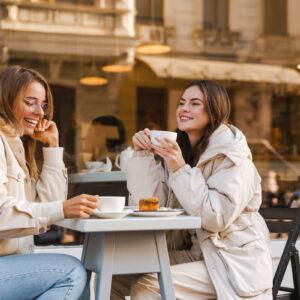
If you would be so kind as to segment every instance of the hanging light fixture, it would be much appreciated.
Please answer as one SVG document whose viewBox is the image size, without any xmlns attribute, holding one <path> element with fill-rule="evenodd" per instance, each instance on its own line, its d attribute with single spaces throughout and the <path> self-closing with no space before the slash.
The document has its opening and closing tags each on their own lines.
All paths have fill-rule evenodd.
<svg viewBox="0 0 300 300">
<path fill-rule="evenodd" d="M 107 84 L 108 80 L 106 78 L 94 76 L 89 76 L 91 77 L 84 77 L 80 79 L 80 83 L 83 85 L 94 86 L 98 86 Z"/>
<path fill-rule="evenodd" d="M 297 67 L 298 70 L 300 70 L 300 64 L 298 64 Z"/>
<path fill-rule="evenodd" d="M 146 45 L 141 45 L 136 48 L 136 51 L 140 54 L 151 54 L 155 55 L 159 54 L 163 54 L 167 53 L 171 51 L 171 47 L 167 45 L 161 44 L 144 44 Z"/>
<path fill-rule="evenodd" d="M 171 47 L 161 42 L 161 40 L 159 37 L 159 33 L 155 26 L 154 19 L 155 21 L 155 12 L 154 1 L 151 1 L 151 14 L 152 12 L 151 20 L 150 33 L 151 31 L 150 37 L 151 35 L 151 41 L 148 42 L 138 46 L 135 51 L 140 54 L 148 54 L 152 55 L 165 54 L 170 52 L 171 51 Z"/>
<path fill-rule="evenodd" d="M 86 72 L 88 76 L 84 76 L 79 80 L 80 84 L 90 86 L 99 86 L 107 84 L 108 80 L 106 78 L 98 76 L 98 71 L 93 57 L 93 60 L 91 68 Z"/>
<path fill-rule="evenodd" d="M 111 65 L 106 65 L 102 67 L 102 70 L 106 72 L 117 73 L 128 72 L 132 71 L 132 66 L 120 64 L 109 64 Z"/>
<path fill-rule="evenodd" d="M 112 73 L 124 73 L 132 71 L 135 58 L 135 54 L 133 48 L 131 51 L 131 49 L 124 52 L 123 52 L 118 56 L 117 60 L 111 61 L 106 65 L 102 66 L 102 71 Z M 115 47 L 119 54 L 120 50 L 116 43 Z"/>
</svg>

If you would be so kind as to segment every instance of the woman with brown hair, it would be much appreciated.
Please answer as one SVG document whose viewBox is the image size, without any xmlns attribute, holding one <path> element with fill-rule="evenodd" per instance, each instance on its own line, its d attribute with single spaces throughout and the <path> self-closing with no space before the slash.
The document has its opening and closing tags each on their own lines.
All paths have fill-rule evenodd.
<svg viewBox="0 0 300 300">
<path fill-rule="evenodd" d="M 33 254 L 33 235 L 43 233 L 47 230 L 48 225 L 65 218 L 88 217 L 97 206 L 97 196 L 81 195 L 65 201 L 67 194 L 67 174 L 62 158 L 64 149 L 59 146 L 57 125 L 51 120 L 53 112 L 53 103 L 49 85 L 37 71 L 16 66 L 7 68 L 0 75 L 0 299 L 78 299 L 86 284 L 86 274 L 84 268 L 78 260 L 68 255 L 52 254 Z M 36 140 L 44 144 L 43 152 L 44 162 L 40 175 L 37 169 L 34 156 Z"/>
<path fill-rule="evenodd" d="M 179 101 L 176 113 L 178 128 L 177 142 L 173 142 L 169 139 L 157 139 L 161 146 L 152 145 L 150 138 L 150 131 L 146 129 L 135 134 L 133 140 L 135 152 L 132 158 L 128 160 L 126 173 L 131 205 L 137 205 L 140 198 L 151 197 L 158 197 L 161 206 L 176 208 L 184 208 L 188 215 L 201 217 L 201 228 L 187 232 L 170 232 L 167 236 L 173 281 L 177 299 L 271 299 L 272 277 L 272 266 L 269 245 L 269 234 L 263 219 L 258 212 L 261 202 L 261 193 L 260 178 L 252 160 L 251 154 L 244 136 L 237 128 L 227 123 L 230 113 L 230 103 L 226 90 L 220 84 L 207 80 L 193 82 L 186 87 Z M 132 288 L 132 299 L 160 299 L 158 282 L 156 274 L 148 274 L 139 278 Z M 163 159 L 160 164 L 156 164 L 152 150 Z"/>
</svg>

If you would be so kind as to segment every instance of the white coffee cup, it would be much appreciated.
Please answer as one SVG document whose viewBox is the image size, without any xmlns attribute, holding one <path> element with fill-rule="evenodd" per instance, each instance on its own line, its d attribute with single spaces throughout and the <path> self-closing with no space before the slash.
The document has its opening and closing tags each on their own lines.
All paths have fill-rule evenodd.
<svg viewBox="0 0 300 300">
<path fill-rule="evenodd" d="M 103 167 L 104 163 L 99 161 L 89 161 L 91 162 L 87 162 L 85 163 L 86 167 L 86 168 L 91 169 L 97 169 Z"/>
<path fill-rule="evenodd" d="M 100 196 L 98 200 L 98 207 L 99 211 L 104 212 L 119 212 L 123 211 L 125 204 L 125 197 L 121 196 Z"/>
<path fill-rule="evenodd" d="M 156 140 L 156 136 L 157 137 L 161 139 L 164 140 L 164 138 L 167 138 L 175 142 L 176 142 L 177 137 L 177 133 L 175 132 L 167 131 L 151 130 L 150 137 L 151 135 L 151 141 L 154 145 L 161 146 L 161 144 Z"/>
</svg>

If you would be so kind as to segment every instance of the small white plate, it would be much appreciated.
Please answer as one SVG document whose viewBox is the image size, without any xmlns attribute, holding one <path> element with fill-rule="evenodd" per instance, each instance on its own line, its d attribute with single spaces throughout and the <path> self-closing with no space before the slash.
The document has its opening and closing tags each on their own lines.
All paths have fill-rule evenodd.
<svg viewBox="0 0 300 300">
<path fill-rule="evenodd" d="M 184 211 L 184 209 L 170 209 L 168 210 L 148 211 L 144 211 L 134 210 L 136 211 L 132 212 L 132 216 L 147 217 L 172 217 L 177 216 L 183 213 Z"/>
<path fill-rule="evenodd" d="M 100 218 L 113 219 L 117 219 L 122 218 L 129 214 L 133 212 L 134 211 L 130 209 L 126 209 L 122 211 L 118 212 L 102 212 L 97 209 L 96 209 L 93 214 L 94 215 Z"/>
</svg>

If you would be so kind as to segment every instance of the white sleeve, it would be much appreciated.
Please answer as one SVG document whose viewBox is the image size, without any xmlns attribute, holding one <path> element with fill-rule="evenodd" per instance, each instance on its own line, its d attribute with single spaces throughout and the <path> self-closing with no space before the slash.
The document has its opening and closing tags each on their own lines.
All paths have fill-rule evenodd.
<svg viewBox="0 0 300 300">
<path fill-rule="evenodd" d="M 168 194 L 168 190 L 167 179 L 165 174 L 164 169 L 160 163 L 156 164 L 153 153 L 148 150 L 143 150 L 139 151 L 135 151 L 132 157 L 126 161 L 126 167 L 127 187 L 130 195 L 129 202 L 130 205 L 138 205 L 140 198 L 157 197 L 160 202 L 160 206 L 164 206 L 166 202 Z"/>
<path fill-rule="evenodd" d="M 196 216 L 200 216 L 202 221 L 202 227 L 211 232 L 221 232 L 234 222 L 235 219 L 242 213 L 249 201 L 260 193 L 260 178 L 252 162 L 248 159 L 243 161 L 239 166 L 232 164 L 228 158 L 224 158 L 223 167 L 219 169 L 205 181 L 201 170 L 196 167 L 192 168 L 188 165 L 186 165 L 171 175 L 170 184 L 178 200 L 186 211 L 191 215 Z"/>
<path fill-rule="evenodd" d="M 16 194 L 21 195 L 17 198 L 8 195 L 7 188 L 8 183 L 7 172 L 7 165 L 3 141 L 0 138 L 0 218 L 0 239 L 3 239 L 42 233 L 46 231 L 49 224 L 64 218 L 62 204 L 61 200 L 48 203 L 38 203 L 30 202 L 30 199 L 26 199 L 25 191 Z M 11 173 L 10 175 L 14 177 L 10 180 L 15 180 L 16 189 L 19 184 L 18 182 L 19 178 L 17 173 L 17 169 L 12 166 L 10 171 L 15 172 L 15 174 Z"/>
<path fill-rule="evenodd" d="M 36 194 L 35 197 L 35 201 L 38 202 L 63 201 L 67 199 L 67 193 L 68 185 L 67 178 L 68 180 L 67 171 L 63 162 L 63 148 L 59 147 L 54 147 L 52 148 L 43 148 L 44 161 L 43 168 L 35 187 Z"/>
</svg>

